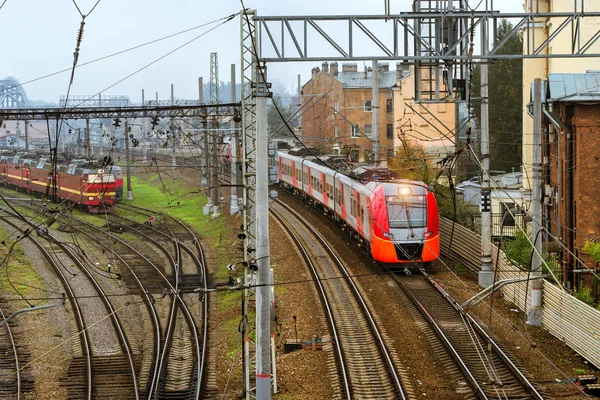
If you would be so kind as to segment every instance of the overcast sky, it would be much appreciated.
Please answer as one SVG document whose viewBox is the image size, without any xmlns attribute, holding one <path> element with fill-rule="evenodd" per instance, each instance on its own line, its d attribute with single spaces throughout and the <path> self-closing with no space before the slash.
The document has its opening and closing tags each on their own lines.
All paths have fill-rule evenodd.
<svg viewBox="0 0 600 400">
<path fill-rule="evenodd" d="M 225 17 L 239 11 L 241 6 L 240 0 L 170 0 L 101 0 L 97 7 L 86 19 L 78 65 L 134 46 Z M 2 60 L 0 64 L 0 78 L 14 76 L 22 83 L 71 67 L 81 18 L 72 0 L 7 0 L 0 12 Z M 157 91 L 162 100 L 170 97 L 170 84 L 174 84 L 176 97 L 194 99 L 198 97 L 197 80 L 201 75 L 207 83 L 209 79 L 210 52 L 218 52 L 220 81 L 229 81 L 231 63 L 239 64 L 240 53 L 238 16 L 140 72 L 105 91 L 105 95 L 128 95 L 135 102 L 141 101 L 141 90 L 145 89 L 146 99 L 154 98 Z M 163 41 L 76 69 L 71 95 L 91 95 L 102 91 L 141 68 L 218 24 L 216 23 Z M 362 15 L 383 14 L 384 0 L 244 0 L 245 7 L 257 9 L 258 15 L 318 15 L 329 14 Z M 24 85 L 29 99 L 56 102 L 66 93 L 71 73 L 67 72 Z M 317 63 L 303 63 L 285 64 L 280 63 L 269 67 L 269 80 L 278 81 L 290 91 L 296 87 L 297 75 L 301 74 L 303 84 L 309 77 L 311 68 Z M 522 0 L 495 0 L 496 5 L 504 12 L 522 12 Z M 393 12 L 408 11 L 412 2 L 408 0 L 391 0 Z M 76 0 L 83 14 L 88 13 L 97 0 Z"/>
</svg>

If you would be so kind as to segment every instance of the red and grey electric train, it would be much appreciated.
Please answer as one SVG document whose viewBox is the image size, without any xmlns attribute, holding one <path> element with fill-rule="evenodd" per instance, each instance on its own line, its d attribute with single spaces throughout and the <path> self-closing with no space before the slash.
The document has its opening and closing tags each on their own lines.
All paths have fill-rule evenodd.
<svg viewBox="0 0 600 400">
<path fill-rule="evenodd" d="M 339 223 L 348 228 L 357 239 L 368 244 L 373 258 L 382 263 L 403 265 L 408 267 L 412 264 L 427 264 L 437 259 L 440 253 L 439 224 L 438 209 L 434 195 L 423 182 L 398 178 L 396 174 L 387 169 L 361 166 L 347 174 L 343 174 L 326 166 L 315 157 L 300 157 L 279 150 L 278 157 L 280 184 L 302 196 L 316 202 L 335 218 Z"/>
<path fill-rule="evenodd" d="M 56 194 L 60 199 L 77 205 L 81 208 L 93 213 L 110 212 L 114 211 L 116 202 L 116 181 L 114 173 L 108 172 L 97 163 L 86 160 L 72 160 L 68 163 L 58 165 L 54 181 L 52 183 L 51 164 L 50 159 L 44 158 L 37 159 L 35 155 L 17 154 L 15 155 L 0 155 L 0 182 L 7 186 L 30 193 L 47 194 L 53 194 L 53 186 L 56 185 Z"/>
</svg>

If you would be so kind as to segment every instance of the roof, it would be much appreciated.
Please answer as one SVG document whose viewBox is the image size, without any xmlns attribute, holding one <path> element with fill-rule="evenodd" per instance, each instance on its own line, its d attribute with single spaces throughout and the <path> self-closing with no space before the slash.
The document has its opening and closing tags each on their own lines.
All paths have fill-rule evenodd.
<svg viewBox="0 0 600 400">
<path fill-rule="evenodd" d="M 554 74 L 549 74 L 548 79 L 548 101 L 573 102 L 593 102 L 600 101 L 600 71 L 589 71 L 586 73 L 576 73 Z"/>
<path fill-rule="evenodd" d="M 344 88 L 359 88 L 372 87 L 372 71 L 365 72 L 339 72 L 335 78 L 340 82 L 341 82 Z M 387 72 L 379 71 L 379 88 L 392 88 L 396 83 L 396 71 L 385 71 Z"/>
</svg>

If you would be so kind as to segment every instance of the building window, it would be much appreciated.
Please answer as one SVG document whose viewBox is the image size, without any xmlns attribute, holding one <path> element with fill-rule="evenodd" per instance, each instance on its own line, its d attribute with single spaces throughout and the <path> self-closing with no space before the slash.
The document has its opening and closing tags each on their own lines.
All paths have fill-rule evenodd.
<svg viewBox="0 0 600 400">
<path fill-rule="evenodd" d="M 339 136 L 339 129 L 338 125 L 334 125 L 334 137 L 338 138 Z"/>
<path fill-rule="evenodd" d="M 387 149 L 386 153 L 388 158 L 389 160 L 389 158 L 394 156 L 394 149 Z"/>
<path fill-rule="evenodd" d="M 364 112 L 372 112 L 372 101 L 370 100 L 366 100 L 364 103 Z"/>
<path fill-rule="evenodd" d="M 358 125 L 354 124 L 353 123 L 351 133 L 351 137 L 355 138 L 359 136 L 359 129 Z"/>
<path fill-rule="evenodd" d="M 334 105 L 334 111 L 337 112 L 339 111 L 339 101 L 337 100 L 335 100 Z"/>
<path fill-rule="evenodd" d="M 364 132 L 365 136 L 370 137 L 372 137 L 372 125 L 368 124 L 366 124 L 364 130 Z"/>
<path fill-rule="evenodd" d="M 388 113 L 392 113 L 393 111 L 393 103 L 392 99 L 387 99 L 386 102 L 386 112 Z"/>
<path fill-rule="evenodd" d="M 387 139 L 393 139 L 393 124 L 387 124 L 386 129 L 386 135 Z"/>
</svg>

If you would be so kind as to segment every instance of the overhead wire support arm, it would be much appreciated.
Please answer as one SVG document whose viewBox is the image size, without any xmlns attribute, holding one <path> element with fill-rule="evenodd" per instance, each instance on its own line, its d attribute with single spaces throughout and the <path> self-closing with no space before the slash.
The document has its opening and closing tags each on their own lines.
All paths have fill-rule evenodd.
<svg viewBox="0 0 600 400">
<path fill-rule="evenodd" d="M 64 119 L 113 119 L 117 117 L 126 118 L 133 118 L 142 117 L 145 115 L 153 114 L 161 118 L 168 117 L 180 117 L 189 116 L 195 110 L 202 110 L 211 115 L 222 116 L 233 116 L 236 112 L 236 108 L 240 108 L 240 103 L 202 104 L 198 102 L 191 102 L 187 105 L 163 105 L 151 107 L 145 106 L 121 107 L 93 107 L 71 108 L 32 108 L 10 109 L 0 109 L 0 120 L 42 120 L 59 118 Z"/>
<path fill-rule="evenodd" d="M 577 29 L 584 19 L 600 18 L 600 12 L 596 11 L 591 12 L 580 10 L 572 12 L 533 12 L 507 13 L 491 10 L 452 10 L 443 9 L 435 11 L 405 12 L 392 15 L 278 16 L 252 16 L 259 32 L 267 35 L 258 35 L 258 47 L 261 51 L 260 61 L 274 62 L 291 61 L 321 61 L 324 57 L 308 55 L 320 53 L 311 49 L 323 46 L 332 47 L 337 52 L 326 58 L 331 61 L 374 60 L 384 61 L 389 60 L 413 63 L 421 61 L 464 61 L 484 61 L 504 59 L 596 57 L 600 56 L 592 47 L 600 38 L 600 34 L 583 39 Z M 422 19 L 434 20 L 445 26 L 452 26 L 453 22 L 469 20 L 471 27 L 479 32 L 489 23 L 494 27 L 494 31 L 502 19 L 514 20 L 514 27 L 505 38 L 485 54 L 481 52 L 472 54 L 456 54 L 456 50 L 466 39 L 469 34 L 468 30 L 447 42 L 431 46 L 414 26 Z M 570 26 L 574 28 L 578 39 L 571 48 L 562 50 L 555 48 L 552 54 L 542 54 L 542 50 L 552 44 L 560 34 L 552 35 L 540 46 L 525 46 L 525 54 L 501 54 L 500 50 L 533 18 L 540 19 L 552 19 L 560 21 L 561 32 Z M 367 40 L 368 45 L 355 48 L 354 44 L 360 39 Z M 340 31 L 347 31 L 347 37 L 337 40 Z M 418 55 L 415 51 L 414 46 L 420 47 Z M 285 43 L 294 44 L 286 48 Z M 385 33 L 375 35 L 379 30 Z M 393 29 L 389 29 L 389 24 L 393 24 Z M 404 45 L 403 52 L 398 50 Z"/>
</svg>

